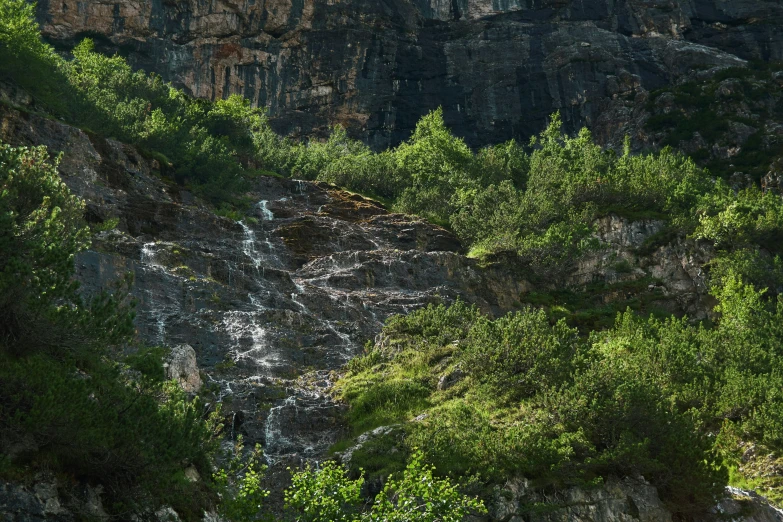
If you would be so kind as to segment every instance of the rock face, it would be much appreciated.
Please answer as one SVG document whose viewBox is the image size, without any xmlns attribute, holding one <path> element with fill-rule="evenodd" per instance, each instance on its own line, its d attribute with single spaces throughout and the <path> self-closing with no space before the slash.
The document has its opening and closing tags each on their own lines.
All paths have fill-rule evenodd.
<svg viewBox="0 0 783 522">
<path fill-rule="evenodd" d="M 527 481 L 523 479 L 514 479 L 507 482 L 503 487 L 496 490 L 495 500 L 491 519 L 506 522 L 520 522 L 524 520 L 537 522 L 576 521 L 624 522 L 628 521 L 651 522 L 671 522 L 672 516 L 659 498 L 656 489 L 641 479 L 610 479 L 604 486 L 593 489 L 586 489 L 574 487 L 550 496 L 530 491 Z M 553 508 L 549 510 L 536 510 L 533 506 L 537 503 L 545 503 Z"/>
<path fill-rule="evenodd" d="M 610 478 L 601 486 L 589 489 L 574 487 L 552 494 L 545 494 L 533 490 L 525 479 L 515 478 L 495 490 L 494 501 L 489 505 L 490 513 L 486 520 L 502 522 L 637 522 L 672 522 L 672 515 L 658 496 L 657 490 L 642 478 Z M 750 522 L 783 522 L 783 511 L 771 506 L 767 500 L 757 494 L 736 488 L 727 487 L 724 496 L 704 519 L 726 520 Z"/>
<path fill-rule="evenodd" d="M 196 352 L 190 345 L 182 344 L 172 348 L 167 360 L 164 364 L 164 368 L 168 379 L 172 380 L 176 380 L 184 391 L 190 393 L 194 393 L 199 391 L 202 385 L 202 381 L 200 376 L 196 358 Z"/>
<path fill-rule="evenodd" d="M 406 0 L 205 0 L 165 1 L 40 0 L 37 9 L 46 35 L 57 45 L 70 46 L 86 35 L 96 39 L 99 47 L 124 53 L 134 66 L 156 72 L 196 96 L 213 99 L 239 93 L 268 108 L 275 127 L 285 134 L 322 136 L 337 122 L 378 149 L 406 140 L 421 114 L 442 105 L 448 125 L 473 146 L 516 138 L 525 139 L 541 130 L 548 115 L 559 109 L 571 130 L 588 123 L 608 143 L 618 142 L 640 116 L 634 98 L 714 67 L 743 66 L 747 60 L 783 60 L 783 4 L 775 0 Z"/>
<path fill-rule="evenodd" d="M 60 493 L 57 482 L 53 477 L 39 476 L 31 486 L 0 482 L 0 522 L 76 522 L 84 520 L 106 521 L 110 518 L 103 509 L 100 498 L 100 487 L 96 488 L 85 486 L 81 489 L 70 488 L 70 495 L 66 501 Z"/>
<path fill-rule="evenodd" d="M 712 247 L 707 243 L 690 239 L 666 236 L 665 221 L 650 219 L 633 221 L 613 215 L 597 220 L 595 237 L 599 243 L 599 247 L 583 256 L 578 262 L 575 270 L 568 278 L 568 284 L 578 287 L 598 282 L 622 289 L 615 295 L 606 295 L 607 300 L 614 301 L 643 296 L 668 312 L 679 315 L 686 314 L 692 319 L 701 320 L 710 316 L 716 303 L 709 294 L 705 267 L 714 255 Z"/>
<path fill-rule="evenodd" d="M 141 340 L 151 345 L 174 346 L 167 368 L 169 377 L 180 381 L 186 391 L 198 391 L 204 373 L 206 390 L 223 403 L 229 435 L 243 434 L 248 444 L 262 443 L 268 459 L 273 463 L 292 455 L 305 458 L 321 456 L 341 431 L 341 407 L 329 398 L 333 370 L 339 369 L 379 332 L 381 324 L 390 314 L 403 313 L 429 303 L 448 302 L 459 296 L 491 313 L 510 309 L 522 287 L 500 271 L 483 270 L 462 254 L 460 242 L 444 229 L 406 216 L 390 214 L 379 205 L 328 185 L 261 177 L 251 195 L 257 202 L 248 218 L 239 222 L 217 216 L 186 191 L 157 176 L 151 163 L 132 148 L 41 117 L 0 107 L 0 140 L 14 144 L 47 145 L 51 153 L 65 152 L 59 171 L 70 188 L 87 201 L 87 220 L 96 224 L 117 217 L 118 228 L 95 235 L 92 249 L 79 255 L 75 266 L 85 292 L 96 292 L 129 272 L 134 274 L 133 294 L 138 301 L 136 325 Z"/>
</svg>

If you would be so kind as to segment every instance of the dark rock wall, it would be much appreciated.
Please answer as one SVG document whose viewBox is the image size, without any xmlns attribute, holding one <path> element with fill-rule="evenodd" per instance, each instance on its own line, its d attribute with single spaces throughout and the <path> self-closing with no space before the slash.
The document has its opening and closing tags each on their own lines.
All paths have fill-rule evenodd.
<svg viewBox="0 0 783 522">
<path fill-rule="evenodd" d="M 46 0 L 37 4 L 46 35 L 57 45 L 68 46 L 91 35 L 103 49 L 122 52 L 134 66 L 157 72 L 194 95 L 215 100 L 236 92 L 269 109 L 274 124 L 281 133 L 303 136 L 324 136 L 331 125 L 340 124 L 378 149 L 406 139 L 420 116 L 441 105 L 449 125 L 474 146 L 516 138 L 525 140 L 543 127 L 550 112 L 560 109 L 570 129 L 596 123 L 618 95 L 650 91 L 675 81 L 697 69 L 741 64 L 743 60 L 783 60 L 783 4 L 775 0 L 208 0 L 157 0 L 115 1 Z"/>
</svg>

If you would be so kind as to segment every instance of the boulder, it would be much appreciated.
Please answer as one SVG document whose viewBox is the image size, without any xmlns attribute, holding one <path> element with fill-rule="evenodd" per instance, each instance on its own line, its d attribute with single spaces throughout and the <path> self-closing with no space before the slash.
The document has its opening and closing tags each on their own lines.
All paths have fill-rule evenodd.
<svg viewBox="0 0 783 522">
<path fill-rule="evenodd" d="M 164 368 L 168 379 L 177 381 L 184 391 L 191 393 L 198 392 L 202 385 L 202 382 L 197 364 L 195 350 L 189 345 L 183 344 L 173 347 L 164 365 Z"/>
</svg>

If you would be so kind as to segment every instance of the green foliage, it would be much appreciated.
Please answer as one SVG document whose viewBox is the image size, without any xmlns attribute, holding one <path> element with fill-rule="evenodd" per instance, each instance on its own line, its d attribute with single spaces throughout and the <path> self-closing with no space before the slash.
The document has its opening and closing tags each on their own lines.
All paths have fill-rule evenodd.
<svg viewBox="0 0 783 522">
<path fill-rule="evenodd" d="M 493 320 L 460 303 L 451 308 L 433 307 L 390 319 L 378 347 L 369 349 L 365 364 L 356 366 L 337 386 L 341 395 L 351 406 L 350 419 L 357 432 L 388 424 L 390 419 L 374 417 L 366 401 L 384 395 L 392 381 L 399 391 L 415 385 L 397 405 L 394 422 L 402 422 L 407 436 L 398 438 L 398 445 L 427 448 L 426 456 L 444 473 L 465 477 L 477 472 L 488 482 L 515 474 L 532 478 L 538 487 L 593 483 L 612 475 L 641 475 L 654 484 L 668 504 L 678 513 L 695 512 L 709 507 L 728 479 L 725 442 L 719 443 L 714 434 L 730 429 L 745 441 L 756 441 L 773 451 L 782 447 L 783 396 L 779 392 L 783 371 L 780 347 L 783 343 L 783 302 L 771 301 L 725 266 L 718 284 L 712 288 L 720 317 L 713 328 L 690 324 L 687 319 L 643 319 L 629 311 L 617 317 L 614 327 L 582 337 L 561 321 L 551 325 L 545 312 L 528 309 Z M 434 385 L 446 375 L 460 375 L 452 386 L 440 390 Z M 366 467 L 363 455 L 357 451 L 351 462 Z M 463 325 L 444 336 L 436 325 L 448 331 L 448 325 Z"/>
<path fill-rule="evenodd" d="M 24 0 L 0 0 L 0 75 L 0 79 L 15 81 L 21 88 L 34 95 L 35 101 L 61 113 L 69 111 L 69 105 L 75 100 L 66 95 L 62 86 L 68 83 L 60 65 L 61 61 L 52 48 L 41 40 L 37 23 L 35 21 L 35 5 Z"/>
<path fill-rule="evenodd" d="M 291 488 L 286 491 L 286 505 L 293 510 L 293 517 L 299 522 L 330 522 L 335 521 L 358 522 L 405 522 L 413 520 L 432 522 L 460 522 L 466 515 L 487 513 L 481 501 L 462 494 L 451 480 L 436 478 L 434 467 L 425 464 L 423 452 L 415 451 L 403 473 L 390 476 L 368 511 L 360 513 L 361 502 L 360 493 L 364 481 L 361 477 L 356 480 L 349 479 L 343 467 L 330 462 L 323 463 L 320 468 L 314 469 L 309 466 L 293 475 Z"/>
<path fill-rule="evenodd" d="M 4 447 L 26 448 L 12 456 L 10 465 L 33 471 L 47 469 L 64 473 L 87 482 L 100 482 L 106 489 L 106 507 L 113 513 L 148 513 L 167 503 L 186 515 L 193 515 L 209 505 L 209 495 L 184 479 L 183 468 L 192 465 L 202 472 L 209 471 L 213 431 L 201 417 L 201 405 L 189 400 L 175 384 L 164 381 L 161 349 L 140 350 L 121 363 L 110 362 L 109 355 L 122 362 L 121 352 L 133 335 L 133 312 L 127 301 L 128 279 L 113 293 L 107 290 L 88 300 L 80 296 L 74 277 L 74 255 L 88 245 L 89 230 L 82 221 L 83 203 L 69 192 L 56 173 L 56 163 L 50 162 L 45 148 L 13 148 L 0 143 L 0 334 L 0 441 Z"/>
<path fill-rule="evenodd" d="M 88 245 L 89 230 L 82 221 L 84 204 L 70 192 L 56 172 L 56 162 L 52 163 L 45 148 L 16 148 L 0 143 L 0 294 L 0 345 L 19 354 L 31 350 L 81 351 L 100 342 L 118 343 L 126 340 L 133 331 L 131 310 L 121 312 L 117 305 L 124 299 L 111 298 L 107 293 L 97 295 L 87 304 L 77 292 L 78 286 L 74 279 L 74 255 Z"/>
<path fill-rule="evenodd" d="M 165 370 L 163 364 L 164 357 L 170 352 L 164 347 L 142 347 L 132 354 L 126 357 L 124 362 L 130 369 L 138 372 L 145 378 L 149 379 L 154 382 L 163 382 L 165 379 Z"/>
<path fill-rule="evenodd" d="M 495 321 L 483 317 L 474 324 L 467 336 L 461 357 L 465 366 L 479 382 L 489 383 L 499 395 L 508 395 L 510 400 L 517 400 L 535 395 L 539 392 L 563 382 L 572 372 L 571 363 L 575 358 L 580 343 L 577 331 L 567 327 L 564 320 L 559 321 L 553 328 L 549 323 L 547 315 L 543 310 L 511 313 Z"/>
<path fill-rule="evenodd" d="M 395 206 L 404 212 L 419 214 L 435 222 L 447 222 L 453 210 L 450 201 L 455 193 L 469 189 L 472 183 L 469 173 L 474 160 L 472 152 L 462 140 L 453 136 L 446 127 L 442 115 L 440 108 L 421 118 L 409 141 L 402 144 L 394 151 L 396 165 L 401 173 L 405 187 L 401 192 Z"/>
<path fill-rule="evenodd" d="M 218 507 L 219 514 L 226 519 L 235 522 L 243 522 L 257 520 L 258 513 L 262 511 L 265 498 L 269 496 L 269 491 L 262 488 L 261 481 L 267 467 L 261 463 L 263 457 L 261 447 L 257 444 L 253 450 L 247 454 L 243 453 L 244 448 L 243 437 L 239 435 L 230 452 L 223 457 L 227 463 L 213 474 L 213 478 L 220 500 Z"/>
<path fill-rule="evenodd" d="M 358 520 L 359 507 L 361 506 L 361 491 L 364 481 L 361 477 L 356 480 L 349 479 L 344 468 L 331 461 L 326 461 L 314 469 L 308 464 L 304 470 L 294 473 L 292 477 L 292 486 L 285 491 L 285 503 L 287 508 L 294 513 L 297 522 L 349 522 Z"/>
<path fill-rule="evenodd" d="M 401 477 L 390 477 L 375 502 L 368 520 L 375 522 L 405 522 L 411 520 L 430 522 L 461 522 L 466 515 L 476 513 L 486 513 L 483 503 L 479 500 L 467 497 L 460 493 L 455 485 L 446 479 L 439 479 L 434 476 L 435 468 L 425 464 L 423 452 L 415 451 L 412 456 L 408 465 Z"/>
</svg>

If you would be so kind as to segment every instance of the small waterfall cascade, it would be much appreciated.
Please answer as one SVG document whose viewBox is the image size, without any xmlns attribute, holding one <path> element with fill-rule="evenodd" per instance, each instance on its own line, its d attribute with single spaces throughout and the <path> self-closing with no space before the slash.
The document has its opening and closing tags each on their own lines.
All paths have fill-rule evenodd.
<svg viewBox="0 0 783 522">
<path fill-rule="evenodd" d="M 237 222 L 212 218 L 211 223 L 188 207 L 182 207 L 183 217 L 176 220 L 165 241 L 140 242 L 136 264 L 139 332 L 148 343 L 165 344 L 188 343 L 195 348 L 201 368 L 217 399 L 227 405 L 232 438 L 241 433 L 248 444 L 261 443 L 270 465 L 294 456 L 317 459 L 336 440 L 342 407 L 330 397 L 331 373 L 362 351 L 363 344 L 377 335 L 385 318 L 457 295 L 448 279 L 455 269 L 445 265 L 455 254 L 421 249 L 434 233 L 431 226 L 386 213 L 340 191 L 307 182 L 265 178 L 250 215 Z"/>
</svg>

